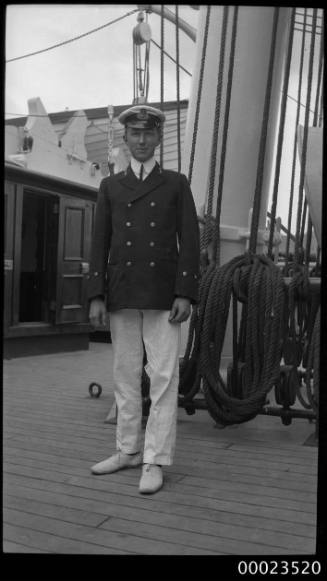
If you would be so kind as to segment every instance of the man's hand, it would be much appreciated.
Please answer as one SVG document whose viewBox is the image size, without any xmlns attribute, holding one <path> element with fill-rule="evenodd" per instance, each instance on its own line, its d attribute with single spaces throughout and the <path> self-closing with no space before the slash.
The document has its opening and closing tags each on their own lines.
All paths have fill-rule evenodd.
<svg viewBox="0 0 327 581">
<path fill-rule="evenodd" d="M 172 307 L 169 318 L 169 322 L 174 323 L 181 323 L 186 321 L 189 317 L 191 311 L 190 300 L 186 298 L 181 297 L 177 297 L 174 301 Z"/>
<path fill-rule="evenodd" d="M 95 298 L 90 302 L 89 318 L 90 322 L 93 326 L 98 327 L 102 325 L 105 326 L 107 322 L 107 313 L 105 304 L 103 300 L 99 298 Z"/>
</svg>

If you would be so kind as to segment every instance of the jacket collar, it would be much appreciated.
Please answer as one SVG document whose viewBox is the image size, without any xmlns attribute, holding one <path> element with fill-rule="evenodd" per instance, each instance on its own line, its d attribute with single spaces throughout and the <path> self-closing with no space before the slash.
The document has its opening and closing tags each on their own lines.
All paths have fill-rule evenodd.
<svg viewBox="0 0 327 581">
<path fill-rule="evenodd" d="M 129 165 L 123 174 L 119 178 L 119 180 L 122 185 L 130 190 L 127 194 L 126 199 L 128 201 L 133 201 L 147 194 L 161 185 L 166 181 L 161 169 L 157 161 L 152 171 L 149 175 L 144 181 L 140 182 Z"/>
<path fill-rule="evenodd" d="M 130 164 L 133 171 L 135 175 L 139 178 L 140 173 L 141 165 L 143 165 L 144 171 L 144 179 L 146 179 L 150 174 L 154 168 L 156 164 L 156 160 L 155 160 L 154 156 L 144 162 L 143 163 L 139 161 L 132 157 L 131 156 L 131 160 Z"/>
</svg>

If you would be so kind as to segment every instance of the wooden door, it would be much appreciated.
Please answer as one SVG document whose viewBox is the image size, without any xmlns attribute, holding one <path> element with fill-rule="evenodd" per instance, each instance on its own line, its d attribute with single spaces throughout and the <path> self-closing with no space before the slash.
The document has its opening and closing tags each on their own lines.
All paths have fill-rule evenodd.
<svg viewBox="0 0 327 581">
<path fill-rule="evenodd" d="M 12 307 L 13 284 L 14 250 L 15 216 L 15 185 L 13 182 L 5 181 L 4 214 L 4 226 L 5 230 L 4 237 L 4 330 L 6 331 L 12 323 Z"/>
<path fill-rule="evenodd" d="M 92 212 L 92 204 L 84 200 L 61 197 L 59 207 L 58 257 L 57 269 L 56 323 L 88 323 L 88 308 L 86 288 L 91 244 Z"/>
</svg>

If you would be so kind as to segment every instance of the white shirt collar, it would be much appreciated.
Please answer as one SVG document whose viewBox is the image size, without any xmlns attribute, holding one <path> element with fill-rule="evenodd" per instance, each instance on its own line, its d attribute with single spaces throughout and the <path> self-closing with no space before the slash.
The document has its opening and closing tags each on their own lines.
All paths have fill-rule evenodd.
<svg viewBox="0 0 327 581">
<path fill-rule="evenodd" d="M 150 174 L 156 164 L 156 161 L 154 156 L 149 159 L 145 161 L 146 162 L 141 162 L 132 157 L 131 158 L 131 167 L 133 171 L 137 178 L 139 178 L 141 165 L 143 164 L 143 180 Z"/>
</svg>

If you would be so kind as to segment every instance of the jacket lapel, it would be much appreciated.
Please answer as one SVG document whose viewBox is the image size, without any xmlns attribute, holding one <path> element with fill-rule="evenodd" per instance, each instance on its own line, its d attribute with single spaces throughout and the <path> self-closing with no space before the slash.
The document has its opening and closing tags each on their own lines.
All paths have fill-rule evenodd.
<svg viewBox="0 0 327 581">
<path fill-rule="evenodd" d="M 129 190 L 126 194 L 126 201 L 129 202 L 133 201 L 147 194 L 161 185 L 166 181 L 161 170 L 160 166 L 156 163 L 155 167 L 150 174 L 144 181 L 140 182 L 129 165 L 127 169 L 124 173 L 119 179 L 120 183 Z"/>
</svg>

